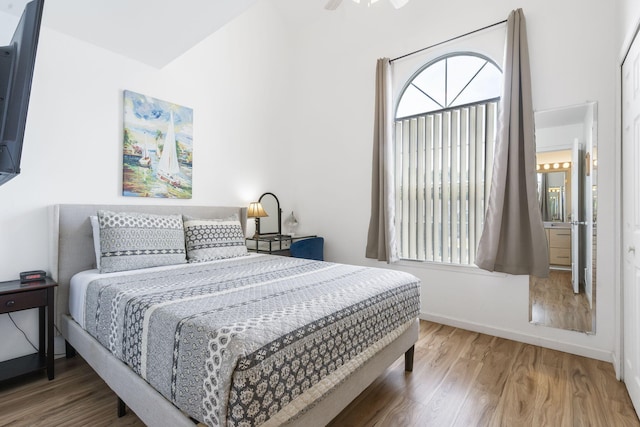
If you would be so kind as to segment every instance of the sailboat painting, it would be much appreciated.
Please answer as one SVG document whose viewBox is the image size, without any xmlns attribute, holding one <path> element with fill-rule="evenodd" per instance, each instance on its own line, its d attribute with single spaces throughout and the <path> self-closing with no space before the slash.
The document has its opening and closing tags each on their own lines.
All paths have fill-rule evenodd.
<svg viewBox="0 0 640 427">
<path fill-rule="evenodd" d="M 161 100 L 130 91 L 124 90 L 123 174 L 123 195 L 135 197 L 170 198 L 191 199 L 192 193 L 193 137 L 193 109 Z"/>
</svg>

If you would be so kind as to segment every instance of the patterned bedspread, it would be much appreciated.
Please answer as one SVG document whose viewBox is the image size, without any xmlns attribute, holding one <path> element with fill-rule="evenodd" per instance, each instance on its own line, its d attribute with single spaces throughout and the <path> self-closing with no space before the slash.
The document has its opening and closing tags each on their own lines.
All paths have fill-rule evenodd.
<svg viewBox="0 0 640 427">
<path fill-rule="evenodd" d="M 305 408 L 322 398 L 372 356 L 406 329 L 419 314 L 419 281 L 414 276 L 393 270 L 369 268 L 268 255 L 253 255 L 211 263 L 182 265 L 168 271 L 104 278 L 91 282 L 87 288 L 85 324 L 87 331 L 168 399 L 193 418 L 213 426 L 277 425 L 300 414 Z"/>
</svg>

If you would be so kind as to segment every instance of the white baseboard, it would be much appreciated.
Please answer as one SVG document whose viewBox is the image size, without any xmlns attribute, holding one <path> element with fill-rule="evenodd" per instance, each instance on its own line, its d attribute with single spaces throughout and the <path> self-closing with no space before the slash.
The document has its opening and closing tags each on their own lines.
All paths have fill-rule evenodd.
<svg viewBox="0 0 640 427">
<path fill-rule="evenodd" d="M 616 366 L 613 353 L 611 352 L 569 343 L 561 341 L 501 328 L 496 328 L 484 325 L 439 315 L 430 314 L 422 312 L 420 316 L 421 319 L 476 332 L 538 346 L 586 357 L 612 363 Z"/>
<path fill-rule="evenodd" d="M 54 336 L 54 357 L 56 358 L 60 358 L 65 357 L 66 353 L 66 349 L 65 342 L 64 338 L 62 336 L 58 335 L 59 336 Z"/>
<path fill-rule="evenodd" d="M 623 368 L 617 354 L 615 352 L 613 353 L 612 354 L 612 361 L 616 377 L 617 380 L 622 381 L 623 381 L 623 374 L 622 370 Z"/>
</svg>

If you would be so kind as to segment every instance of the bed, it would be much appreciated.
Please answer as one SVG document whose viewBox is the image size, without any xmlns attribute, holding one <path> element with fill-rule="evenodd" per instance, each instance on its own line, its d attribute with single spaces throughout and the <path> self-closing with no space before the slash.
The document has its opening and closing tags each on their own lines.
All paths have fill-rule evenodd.
<svg viewBox="0 0 640 427">
<path fill-rule="evenodd" d="M 405 370 L 411 370 L 414 344 L 418 336 L 419 282 L 414 276 L 392 270 L 369 268 L 259 254 L 250 254 L 205 262 L 96 274 L 96 251 L 90 217 L 98 212 L 124 212 L 143 215 L 182 215 L 186 218 L 213 219 L 236 217 L 246 224 L 246 209 L 232 207 L 115 205 L 58 205 L 53 207 L 53 274 L 59 285 L 56 294 L 57 324 L 67 343 L 74 348 L 143 422 L 155 426 L 191 426 L 202 421 L 209 425 L 326 425 L 394 361 L 405 354 Z M 178 302 L 166 299 L 165 294 L 178 294 Z M 70 314 L 70 284 L 73 278 L 74 288 Z M 355 301 L 355 288 L 360 288 L 362 301 Z M 83 296 L 79 297 L 76 282 L 82 281 Z M 276 301 L 285 301 L 284 307 L 272 308 Z M 243 311 L 251 314 L 245 320 L 240 317 Z M 76 300 L 88 302 L 79 309 Z M 184 284 L 176 278 L 188 277 Z"/>
</svg>

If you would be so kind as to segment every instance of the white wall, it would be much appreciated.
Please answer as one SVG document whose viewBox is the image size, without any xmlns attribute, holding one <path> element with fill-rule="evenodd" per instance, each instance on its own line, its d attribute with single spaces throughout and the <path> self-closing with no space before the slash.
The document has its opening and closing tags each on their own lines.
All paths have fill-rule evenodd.
<svg viewBox="0 0 640 427">
<path fill-rule="evenodd" d="M 614 325 L 613 209 L 614 161 L 613 152 L 615 97 L 616 19 L 615 10 L 609 3 L 596 0 L 567 0 L 560 2 L 540 2 L 533 0 L 510 0 L 429 2 L 414 0 L 396 12 L 384 1 L 368 9 L 347 1 L 334 13 L 324 15 L 301 30 L 297 37 L 296 69 L 296 103 L 300 112 L 296 137 L 290 142 L 295 161 L 295 210 L 310 228 L 326 237 L 326 255 L 329 260 L 386 267 L 386 265 L 365 259 L 364 254 L 369 216 L 371 155 L 375 62 L 378 57 L 396 57 L 412 51 L 505 19 L 512 9 L 522 7 L 526 17 L 532 69 L 534 108 L 540 110 L 575 105 L 589 100 L 598 102 L 600 155 L 597 316 L 597 331 L 594 336 L 531 325 L 528 321 L 528 277 L 478 273 L 472 269 L 450 268 L 404 263 L 391 267 L 410 271 L 422 279 L 422 316 L 443 322 L 610 360 L 613 347 Z"/>
<path fill-rule="evenodd" d="M 590 336 L 528 324 L 528 277 L 483 273 L 471 269 L 409 264 L 391 266 L 415 273 L 422 281 L 422 315 L 448 323 L 609 360 L 614 344 L 614 207 L 615 69 L 617 50 L 615 9 L 600 0 L 565 0 L 561 2 L 540 2 L 533 0 L 453 0 L 439 3 L 415 0 L 396 12 L 384 1 L 368 9 L 346 0 L 336 12 L 324 12 L 294 28 L 287 28 L 274 11 L 279 0 L 257 2 L 247 13 L 160 71 L 51 31 L 43 30 L 36 73 L 21 175 L 0 188 L 0 281 L 16 278 L 19 271 L 47 266 L 47 205 L 66 202 L 201 204 L 246 204 L 265 191 L 274 191 L 281 199 L 285 216 L 293 208 L 301 224 L 299 229 L 326 236 L 326 259 L 365 265 L 388 266 L 363 258 L 369 215 L 375 58 L 394 57 L 507 18 L 509 11 L 522 6 L 527 20 L 536 111 L 593 101 L 599 102 L 600 200 L 598 246 L 597 333 Z M 190 201 L 121 198 L 122 89 L 129 89 L 194 108 L 194 198 Z M 0 361 L 31 350 L 5 319 L 0 317 Z M 35 338 L 35 316 L 30 312 L 18 319 Z M 630 9 L 634 0 L 622 0 Z"/>
<path fill-rule="evenodd" d="M 536 149 L 538 152 L 549 151 L 555 151 L 559 149 L 567 149 L 571 150 L 574 139 L 577 137 L 582 144 L 585 140 L 585 132 L 584 125 L 580 124 L 573 124 L 575 125 L 557 126 L 539 129 L 536 130 Z"/>
<path fill-rule="evenodd" d="M 618 0 L 619 5 L 620 4 L 618 17 L 620 24 L 616 35 L 619 39 L 620 47 L 621 51 L 627 49 L 636 30 L 640 21 L 640 2 L 633 0 Z"/>
<path fill-rule="evenodd" d="M 22 174 L 0 187 L 0 280 L 14 280 L 22 270 L 48 269 L 48 206 L 60 203 L 113 203 L 221 205 L 247 205 L 268 188 L 277 187 L 279 179 L 270 166 L 276 157 L 281 130 L 280 114 L 287 106 L 289 59 L 286 36 L 270 4 L 260 1 L 254 8 L 160 71 L 48 29 L 46 8 L 39 46 L 22 160 Z M 122 92 L 124 88 L 194 108 L 194 153 L 193 198 L 187 201 L 122 197 Z M 31 348 L 5 315 L 0 315 L 0 361 L 32 352 Z M 15 313 L 14 318 L 37 344 L 37 317 L 34 311 Z"/>
</svg>

